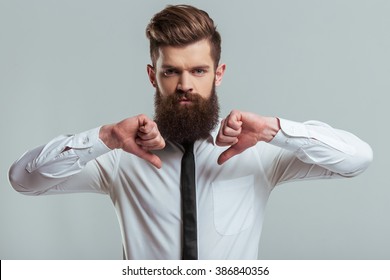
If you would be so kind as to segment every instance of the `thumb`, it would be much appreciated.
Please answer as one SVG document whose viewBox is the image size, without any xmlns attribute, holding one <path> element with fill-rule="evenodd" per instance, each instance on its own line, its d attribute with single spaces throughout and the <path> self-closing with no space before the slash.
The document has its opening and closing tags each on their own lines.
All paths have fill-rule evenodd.
<svg viewBox="0 0 390 280">
<path fill-rule="evenodd" d="M 238 148 L 234 145 L 230 147 L 222 153 L 221 154 L 219 157 L 217 161 L 218 164 L 221 165 L 231 158 L 240 153 L 241 151 L 237 149 Z"/>
<path fill-rule="evenodd" d="M 136 152 L 134 152 L 135 155 L 147 161 L 157 168 L 160 169 L 162 166 L 162 162 L 160 158 L 156 155 L 152 153 L 149 151 L 143 150 L 142 148 L 138 148 Z"/>
</svg>

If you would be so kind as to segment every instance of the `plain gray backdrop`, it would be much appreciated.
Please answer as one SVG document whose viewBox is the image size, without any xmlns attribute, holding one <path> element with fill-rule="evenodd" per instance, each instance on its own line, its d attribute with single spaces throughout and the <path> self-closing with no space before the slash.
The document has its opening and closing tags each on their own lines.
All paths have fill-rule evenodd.
<svg viewBox="0 0 390 280">
<path fill-rule="evenodd" d="M 388 180 L 389 103 L 390 83 L 390 2 L 375 0 L 347 0 L 211 1 L 185 1 L 206 10 L 217 24 L 223 39 L 222 61 L 228 65 L 223 83 L 218 89 L 223 115 L 237 109 L 299 121 L 314 119 L 353 132 L 371 145 L 374 151 L 374 162 L 364 174 L 352 179 L 297 182 L 278 186 L 270 196 L 260 247 L 260 259 L 390 259 L 390 190 Z M 18 194 L 9 185 L 7 173 L 10 165 L 25 151 L 48 141 L 59 134 L 75 133 L 141 113 L 153 115 L 153 90 L 148 81 L 145 65 L 150 62 L 145 27 L 152 16 L 167 5 L 183 2 L 150 1 L 38 0 L 0 0 L 0 129 L 1 133 L 0 190 L 0 259 L 122 259 L 121 237 L 114 209 L 108 197 L 94 194 L 70 194 L 61 196 L 29 197 Z"/>
</svg>

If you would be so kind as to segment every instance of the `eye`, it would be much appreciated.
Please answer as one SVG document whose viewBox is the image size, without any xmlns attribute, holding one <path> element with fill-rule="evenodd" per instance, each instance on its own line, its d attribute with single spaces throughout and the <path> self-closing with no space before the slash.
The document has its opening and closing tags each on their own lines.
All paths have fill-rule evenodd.
<svg viewBox="0 0 390 280">
<path fill-rule="evenodd" d="M 201 68 L 197 68 L 199 69 L 194 69 L 192 72 L 194 75 L 201 76 L 205 74 L 206 72 L 206 70 Z"/>
<path fill-rule="evenodd" d="M 178 71 L 174 69 L 165 69 L 163 73 L 164 75 L 164 76 L 168 77 L 173 76 L 178 74 Z"/>
</svg>

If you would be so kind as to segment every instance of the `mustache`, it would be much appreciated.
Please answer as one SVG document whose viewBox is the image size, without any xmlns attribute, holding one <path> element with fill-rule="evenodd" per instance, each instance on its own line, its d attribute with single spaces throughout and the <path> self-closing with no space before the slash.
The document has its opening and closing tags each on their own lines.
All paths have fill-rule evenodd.
<svg viewBox="0 0 390 280">
<path fill-rule="evenodd" d="M 183 100 L 192 101 L 196 101 L 203 100 L 203 98 L 197 93 L 191 93 L 187 91 L 187 92 L 180 90 L 176 90 L 174 96 L 175 101 L 179 102 L 179 101 Z"/>
</svg>

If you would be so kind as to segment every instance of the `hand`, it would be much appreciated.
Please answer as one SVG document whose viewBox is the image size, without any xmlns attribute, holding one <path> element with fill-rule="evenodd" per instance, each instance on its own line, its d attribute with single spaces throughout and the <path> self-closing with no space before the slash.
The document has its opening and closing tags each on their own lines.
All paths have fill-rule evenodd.
<svg viewBox="0 0 390 280">
<path fill-rule="evenodd" d="M 137 116 L 125 119 L 116 124 L 108 125 L 102 127 L 99 135 L 101 139 L 109 148 L 113 149 L 118 148 L 146 160 L 158 168 L 161 168 L 162 163 L 160 158 L 149 151 L 153 150 L 157 150 L 165 148 L 165 142 L 158 129 L 157 124 L 146 116 L 141 114 Z"/>
<path fill-rule="evenodd" d="M 218 157 L 218 164 L 222 164 L 234 156 L 241 153 L 250 147 L 254 146 L 259 141 L 263 141 L 268 142 L 272 140 L 280 128 L 279 122 L 277 118 L 269 117 L 265 117 L 251 113 L 236 111 L 238 110 L 233 110 L 226 118 L 222 120 L 221 126 L 216 141 L 217 145 L 222 146 L 231 146 Z"/>
</svg>

